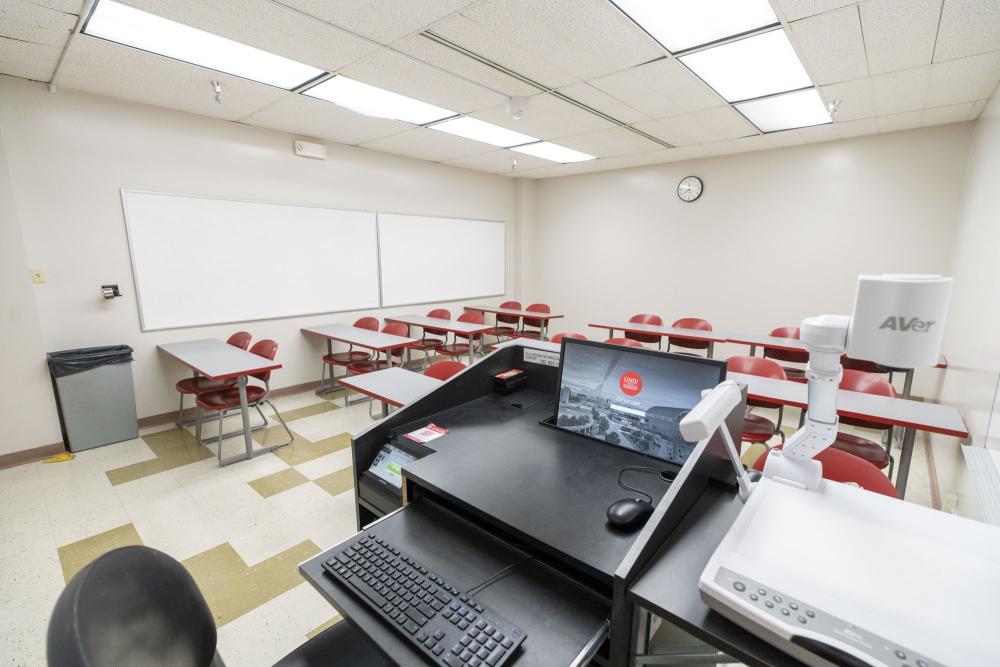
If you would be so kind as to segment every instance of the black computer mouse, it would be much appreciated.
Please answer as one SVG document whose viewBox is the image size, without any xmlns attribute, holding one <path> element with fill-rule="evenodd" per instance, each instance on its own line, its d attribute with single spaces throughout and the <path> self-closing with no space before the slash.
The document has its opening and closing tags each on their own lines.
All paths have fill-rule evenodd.
<svg viewBox="0 0 1000 667">
<path fill-rule="evenodd" d="M 651 503 L 641 499 L 633 498 L 626 498 L 615 502 L 608 507 L 607 514 L 608 524 L 621 529 L 630 530 L 636 529 L 643 526 L 655 509 Z"/>
</svg>

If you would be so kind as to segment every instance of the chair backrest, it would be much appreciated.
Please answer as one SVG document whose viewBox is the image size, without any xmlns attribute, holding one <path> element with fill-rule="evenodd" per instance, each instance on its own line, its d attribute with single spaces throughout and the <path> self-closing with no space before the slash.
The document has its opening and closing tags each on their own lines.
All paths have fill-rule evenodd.
<svg viewBox="0 0 1000 667">
<path fill-rule="evenodd" d="M 497 322 L 501 322 L 511 324 L 516 324 L 520 322 L 520 316 L 513 315 L 497 314 L 496 317 Z M 516 310 L 521 310 L 522 306 L 520 302 L 516 301 L 505 301 L 498 307 Z"/>
<path fill-rule="evenodd" d="M 167 554 L 145 546 L 129 546 L 110 551 L 98 557 L 74 576 L 59 596 L 48 624 L 47 645 L 48 664 L 57 667 L 82 667 L 89 665 L 209 665 L 216 654 L 217 635 L 213 616 L 194 580 L 183 566 Z"/>
<path fill-rule="evenodd" d="M 787 379 L 785 371 L 777 362 L 767 359 L 759 357 L 743 356 L 734 356 L 727 359 L 727 371 L 775 379 L 783 380 Z"/>
<path fill-rule="evenodd" d="M 408 337 L 408 327 L 406 324 L 398 322 L 391 322 L 382 327 L 381 332 L 387 334 L 404 337 Z M 393 348 L 389 353 L 393 356 L 401 358 L 405 352 L 405 347 Z"/>
<path fill-rule="evenodd" d="M 764 346 L 763 351 L 763 356 L 787 362 L 798 363 L 807 363 L 810 355 L 805 351 L 787 350 Z M 788 326 L 774 328 L 769 335 L 773 337 L 793 339 L 800 339 L 800 327 Z"/>
<path fill-rule="evenodd" d="M 252 336 L 249 332 L 244 331 L 240 331 L 233 334 L 227 339 L 227 343 L 241 349 L 246 350 L 249 346 Z"/>
<path fill-rule="evenodd" d="M 861 392 L 895 398 L 897 394 L 892 384 L 885 378 L 880 375 L 862 371 L 844 368 L 839 388 L 843 390 Z M 890 425 L 843 415 L 839 421 L 844 424 L 883 431 L 889 429 Z"/>
<path fill-rule="evenodd" d="M 433 309 L 427 313 L 427 317 L 451 321 L 451 314 L 449 310 L 441 308 Z M 432 335 L 447 335 L 447 332 L 442 330 L 424 327 L 424 337 L 429 334 Z"/>
<path fill-rule="evenodd" d="M 464 311 L 457 319 L 457 321 L 482 325 L 485 324 L 485 316 L 482 312 L 474 311 Z M 478 341 L 482 336 L 482 334 L 472 334 L 474 335 L 458 333 L 456 336 L 467 339 L 470 339 Z"/>
<path fill-rule="evenodd" d="M 462 370 L 467 366 L 461 362 L 450 360 L 443 360 L 434 363 L 424 371 L 424 375 L 438 379 L 443 381 L 448 379 Z"/>
<path fill-rule="evenodd" d="M 251 353 L 264 357 L 270 360 L 275 358 L 278 347 L 277 341 L 269 339 L 262 339 L 253 345 L 250 349 Z M 250 374 L 255 378 L 268 384 L 271 372 L 272 371 L 268 370 L 262 372 Z"/>
<path fill-rule="evenodd" d="M 706 320 L 699 318 L 687 317 L 676 320 L 671 326 L 675 328 L 688 329 L 706 331 L 712 331 L 712 325 Z M 710 341 L 703 341 L 679 338 L 675 337 L 668 337 L 669 345 L 690 349 L 706 349 L 710 346 Z"/>
<path fill-rule="evenodd" d="M 629 319 L 630 323 L 650 324 L 651 325 L 660 326 L 664 323 L 660 316 L 653 314 L 636 314 Z M 624 332 L 624 337 L 646 343 L 656 343 L 661 340 L 661 336 L 654 334 L 628 332 Z"/>
<path fill-rule="evenodd" d="M 570 339 L 587 340 L 586 336 L 578 333 L 558 333 L 551 337 L 549 342 L 556 343 L 560 343 L 564 339 Z"/>
<path fill-rule="evenodd" d="M 547 318 L 535 318 L 523 317 L 523 326 L 540 329 L 547 320 Z M 550 308 L 547 304 L 541 303 L 536 303 L 528 306 L 525 310 L 533 312 L 544 313 L 546 314 L 551 312 Z"/>
<path fill-rule="evenodd" d="M 630 339 L 621 337 L 616 337 L 614 338 L 610 338 L 603 341 L 604 343 L 622 346 L 637 347 L 642 348 L 643 344 L 635 340 Z"/>
<path fill-rule="evenodd" d="M 373 331 L 378 331 L 379 325 L 379 321 L 376 317 L 366 316 L 355 321 L 353 326 L 366 329 Z"/>
<path fill-rule="evenodd" d="M 898 494 L 890 481 L 876 466 L 852 454 L 833 448 L 827 448 L 813 458 L 821 462 L 823 478 L 831 481 L 856 484 L 866 490 L 898 499 Z M 754 465 L 755 470 L 762 470 L 769 452 L 765 451 L 758 459 Z M 775 449 L 781 449 L 780 445 Z"/>
</svg>

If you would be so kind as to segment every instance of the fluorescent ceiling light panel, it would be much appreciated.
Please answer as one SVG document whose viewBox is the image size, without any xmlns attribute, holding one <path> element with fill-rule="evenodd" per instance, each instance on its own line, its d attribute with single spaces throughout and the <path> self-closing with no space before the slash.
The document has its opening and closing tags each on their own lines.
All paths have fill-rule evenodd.
<svg viewBox="0 0 1000 667">
<path fill-rule="evenodd" d="M 809 87 L 812 83 L 782 28 L 697 52 L 679 58 L 683 63 L 728 101 L 733 102 Z"/>
<path fill-rule="evenodd" d="M 338 75 L 304 91 L 305 95 L 331 102 L 355 112 L 369 116 L 399 120 L 420 125 L 456 115 L 456 112 L 427 103 L 342 76 Z"/>
<path fill-rule="evenodd" d="M 517 147 L 510 149 L 515 151 L 531 155 L 548 160 L 561 163 L 565 163 L 580 162 L 595 159 L 597 157 L 556 144 L 549 142 L 543 141 L 541 142 Z"/>
<path fill-rule="evenodd" d="M 136 9 L 110 0 L 101 0 L 86 23 L 85 34 L 258 82 L 290 90 L 323 74 L 323 70 Z"/>
<path fill-rule="evenodd" d="M 490 123 L 466 116 L 431 125 L 431 129 L 437 130 L 503 148 L 539 141 L 538 138 L 507 129 Z"/>
<path fill-rule="evenodd" d="M 674 53 L 778 23 L 778 20 L 768 0 L 612 0 L 619 8 L 668 50 Z"/>
<path fill-rule="evenodd" d="M 809 89 L 733 105 L 763 132 L 769 132 L 825 124 L 832 122 L 826 107 L 816 89 Z"/>
</svg>

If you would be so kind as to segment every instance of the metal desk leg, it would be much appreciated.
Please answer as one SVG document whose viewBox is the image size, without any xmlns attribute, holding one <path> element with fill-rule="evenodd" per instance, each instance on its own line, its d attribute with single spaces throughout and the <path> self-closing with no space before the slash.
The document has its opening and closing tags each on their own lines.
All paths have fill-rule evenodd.
<svg viewBox="0 0 1000 667">
<path fill-rule="evenodd" d="M 754 356 L 756 351 L 756 345 L 752 344 L 751 343 L 750 348 L 749 356 Z"/>
<path fill-rule="evenodd" d="M 915 441 L 915 429 L 911 428 L 903 429 L 899 463 L 896 467 L 896 479 L 895 486 L 900 499 L 904 499 Z M 911 397 L 914 369 L 905 369 L 904 384 L 902 397 L 907 399 Z"/>
<path fill-rule="evenodd" d="M 321 381 L 320 386 L 316 389 L 315 394 L 321 396 L 341 389 L 337 384 L 336 378 L 334 376 L 334 367 L 330 366 L 330 384 L 328 385 L 323 384 L 322 378 Z M 332 354 L 333 352 L 331 339 L 327 338 L 326 343 L 327 354 Z M 326 365 L 324 361 L 324 373 Z"/>
<path fill-rule="evenodd" d="M 240 400 L 242 424 L 245 444 L 246 458 L 251 458 L 253 455 L 253 444 L 251 432 L 247 394 L 247 375 L 241 375 L 237 380 Z M 220 451 L 222 446 L 221 439 L 219 443 Z"/>
<path fill-rule="evenodd" d="M 469 366 L 471 367 L 474 363 L 474 353 L 475 345 L 474 334 L 469 334 L 468 342 L 468 346 Z"/>
<path fill-rule="evenodd" d="M 708 348 L 707 347 L 708 358 L 714 358 L 714 341 L 709 341 Z"/>
</svg>

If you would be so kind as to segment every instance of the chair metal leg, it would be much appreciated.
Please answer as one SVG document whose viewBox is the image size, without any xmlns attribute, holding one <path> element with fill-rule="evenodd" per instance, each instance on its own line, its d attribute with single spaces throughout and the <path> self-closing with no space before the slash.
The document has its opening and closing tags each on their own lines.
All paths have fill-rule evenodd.
<svg viewBox="0 0 1000 667">
<path fill-rule="evenodd" d="M 202 444 L 202 437 L 203 411 L 201 408 L 196 405 L 196 430 L 195 434 L 197 444 Z"/>
<path fill-rule="evenodd" d="M 218 427 L 217 450 L 218 463 L 220 467 L 224 464 L 222 462 L 223 436 L 223 416 L 225 411 L 219 409 Z"/>
<path fill-rule="evenodd" d="M 292 443 L 294 440 L 294 436 L 288 427 L 283 418 L 270 400 L 265 400 L 265 401 L 271 409 L 288 436 L 288 440 L 287 442 L 267 447 L 265 451 L 270 451 L 279 447 L 282 447 Z M 258 410 L 260 409 L 258 404 Z"/>
<path fill-rule="evenodd" d="M 183 401 L 184 395 L 183 393 L 179 393 L 180 398 L 179 402 L 178 415 L 176 422 L 175 422 L 178 427 L 181 427 L 183 420 Z"/>
</svg>

